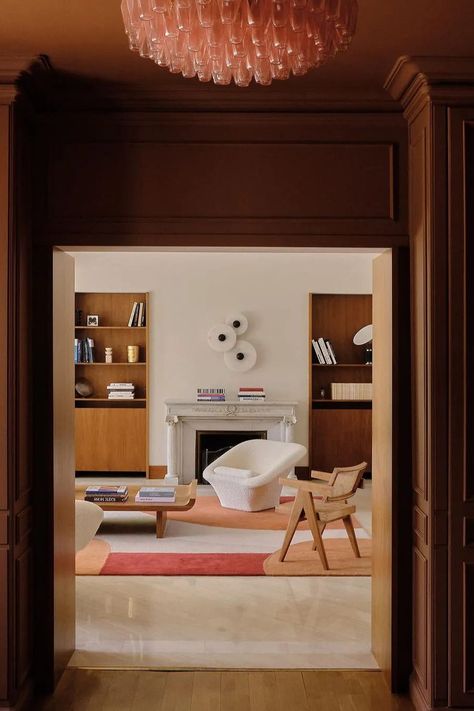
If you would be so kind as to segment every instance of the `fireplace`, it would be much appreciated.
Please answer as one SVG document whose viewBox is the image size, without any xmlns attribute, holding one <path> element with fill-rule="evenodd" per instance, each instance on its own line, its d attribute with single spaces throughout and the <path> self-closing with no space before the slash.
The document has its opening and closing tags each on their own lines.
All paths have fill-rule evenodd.
<svg viewBox="0 0 474 711">
<path fill-rule="evenodd" d="M 205 444 L 208 449 L 217 450 L 234 445 L 240 441 L 255 438 L 286 442 L 294 441 L 294 428 L 296 424 L 296 402 L 271 401 L 244 403 L 237 401 L 215 402 L 201 402 L 177 400 L 166 400 L 167 442 L 167 477 L 180 483 L 188 483 L 195 479 L 203 470 L 201 459 L 196 459 L 198 440 L 197 433 L 221 435 L 235 434 L 240 439 L 234 439 L 226 444 L 220 441 L 216 444 Z"/>
<path fill-rule="evenodd" d="M 197 479 L 199 484 L 209 484 L 202 478 L 202 473 L 209 464 L 233 447 L 241 442 L 253 439 L 267 439 L 267 431 L 245 431 L 207 430 L 205 431 L 196 431 L 196 465 L 195 470 Z"/>
</svg>

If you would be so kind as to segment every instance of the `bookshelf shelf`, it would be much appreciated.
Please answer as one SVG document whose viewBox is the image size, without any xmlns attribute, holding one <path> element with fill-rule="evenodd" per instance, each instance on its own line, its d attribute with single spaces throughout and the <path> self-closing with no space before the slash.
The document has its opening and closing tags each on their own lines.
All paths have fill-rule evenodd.
<svg viewBox="0 0 474 711">
<path fill-rule="evenodd" d="M 75 328 L 77 330 L 88 330 L 92 331 L 101 330 L 128 330 L 133 331 L 142 330 L 146 330 L 146 326 L 103 326 L 105 325 L 99 326 L 94 326 L 76 325 Z"/>
<path fill-rule="evenodd" d="M 309 311 L 310 315 L 309 332 L 309 416 L 310 468 L 329 472 L 336 466 L 350 466 L 362 461 L 367 461 L 369 472 L 371 467 L 372 434 L 371 429 L 372 401 L 359 399 L 330 399 L 331 383 L 366 383 L 372 381 L 372 365 L 362 362 L 364 355 L 363 349 L 353 344 L 353 336 L 363 326 L 372 323 L 372 296 L 368 294 L 310 294 Z M 317 361 L 311 339 L 329 339 L 339 363 L 322 364 Z M 323 389 L 327 397 L 320 397 Z"/>
<path fill-rule="evenodd" d="M 76 293 L 75 304 L 77 322 L 82 325 L 75 325 L 75 339 L 94 339 L 94 363 L 75 363 L 76 378 L 84 378 L 91 384 L 93 392 L 89 398 L 75 397 L 76 471 L 115 472 L 136 472 L 148 475 L 148 388 L 149 301 L 147 293 L 126 293 L 83 292 Z M 135 399 L 108 399 L 107 385 L 117 382 L 132 382 L 135 387 Z M 135 302 L 145 304 L 146 326 L 127 326 Z M 127 359 L 127 348 L 130 344 L 139 347 L 139 361 L 131 364 Z M 89 314 L 98 314 L 100 326 L 88 326 L 83 324 Z M 105 363 L 105 347 L 113 348 L 113 363 Z"/>
<path fill-rule="evenodd" d="M 124 400 L 118 399 L 100 398 L 86 397 L 88 398 L 75 398 L 75 403 L 81 403 L 86 404 L 92 402 L 98 402 L 111 403 L 115 404 L 117 403 L 121 404 L 126 404 L 140 402 L 146 402 L 146 398 L 122 399 Z"/>
<path fill-rule="evenodd" d="M 334 368 L 372 368 L 372 364 L 358 363 L 348 363 L 326 364 L 312 363 L 312 366 L 318 368 L 327 368 L 325 369 Z"/>
<path fill-rule="evenodd" d="M 132 363 L 126 361 L 124 362 L 118 362 L 106 363 L 102 361 L 96 361 L 92 363 L 83 362 L 74 364 L 79 367 L 86 366 L 86 367 L 97 366 L 106 366 L 110 368 L 115 366 L 119 367 L 126 366 L 124 367 L 133 366 L 145 366 L 147 363 L 143 361 Z"/>
<path fill-rule="evenodd" d="M 371 405 L 372 400 L 354 399 L 339 399 L 322 398 L 318 399 L 313 399 L 312 403 L 322 403 L 330 405 L 330 404 L 335 403 L 355 404 L 362 403 L 370 403 Z"/>
</svg>

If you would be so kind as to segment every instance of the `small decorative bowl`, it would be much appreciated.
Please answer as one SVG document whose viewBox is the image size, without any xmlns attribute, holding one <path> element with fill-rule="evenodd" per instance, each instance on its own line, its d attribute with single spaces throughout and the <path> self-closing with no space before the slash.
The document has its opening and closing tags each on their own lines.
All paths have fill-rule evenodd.
<svg viewBox="0 0 474 711">
<path fill-rule="evenodd" d="M 90 382 L 85 378 L 78 378 L 75 384 L 75 390 L 78 395 L 82 397 L 90 397 L 93 393 L 93 388 Z"/>
</svg>

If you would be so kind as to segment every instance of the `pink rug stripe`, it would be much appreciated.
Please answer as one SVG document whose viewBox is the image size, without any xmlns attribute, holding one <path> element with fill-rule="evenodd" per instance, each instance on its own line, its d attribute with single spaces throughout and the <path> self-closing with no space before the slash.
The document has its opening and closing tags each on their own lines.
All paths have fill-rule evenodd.
<svg viewBox="0 0 474 711">
<path fill-rule="evenodd" d="M 100 573 L 102 575 L 166 575 L 231 576 L 264 576 L 263 561 L 268 557 L 269 553 L 206 553 L 202 554 L 170 553 L 110 553 Z"/>
</svg>

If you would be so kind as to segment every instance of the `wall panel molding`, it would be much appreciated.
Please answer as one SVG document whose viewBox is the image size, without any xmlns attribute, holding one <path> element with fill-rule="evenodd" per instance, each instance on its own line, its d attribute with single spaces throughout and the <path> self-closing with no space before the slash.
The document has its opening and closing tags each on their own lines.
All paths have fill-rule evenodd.
<svg viewBox="0 0 474 711">
<path fill-rule="evenodd" d="M 228 238 L 263 246 L 273 244 L 310 246 L 315 237 L 341 236 L 347 242 L 362 236 L 369 247 L 386 235 L 399 245 L 407 242 L 406 127 L 398 114 L 223 114 L 144 115 L 139 114 L 95 115 L 86 125 L 73 113 L 64 124 L 56 114 L 43 116 L 42 135 L 45 162 L 48 166 L 48 188 L 44 195 L 41 236 L 43 243 L 71 245 L 86 233 L 96 244 L 123 244 L 131 237 L 143 245 L 185 243 L 198 235 L 202 244 L 225 244 Z"/>
</svg>

